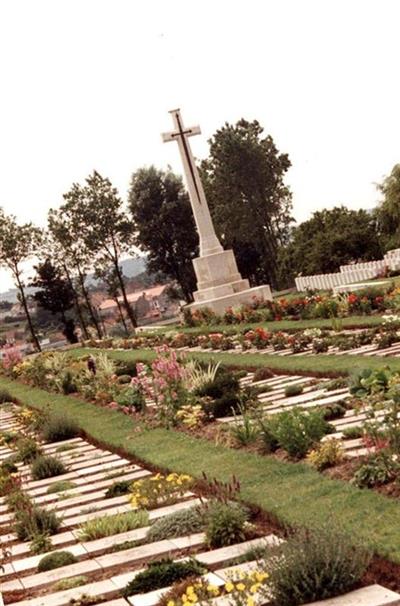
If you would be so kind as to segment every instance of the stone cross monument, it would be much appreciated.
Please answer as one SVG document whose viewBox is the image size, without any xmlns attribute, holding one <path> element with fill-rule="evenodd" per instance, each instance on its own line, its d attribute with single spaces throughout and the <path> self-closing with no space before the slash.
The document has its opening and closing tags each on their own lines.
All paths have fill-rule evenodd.
<svg viewBox="0 0 400 606">
<path fill-rule="evenodd" d="M 200 256 L 193 260 L 194 269 L 196 274 L 198 290 L 193 293 L 195 302 L 188 306 L 192 310 L 203 307 L 207 307 L 218 313 L 223 313 L 227 307 L 251 302 L 253 297 L 272 299 L 269 285 L 250 288 L 248 280 L 242 278 L 238 270 L 233 251 L 223 249 L 216 235 L 201 181 L 190 147 L 188 137 L 202 133 L 198 126 L 187 128 L 183 126 L 180 109 L 170 111 L 173 119 L 175 130 L 162 135 L 163 142 L 177 141 L 184 169 L 193 213 L 200 241 Z"/>
</svg>

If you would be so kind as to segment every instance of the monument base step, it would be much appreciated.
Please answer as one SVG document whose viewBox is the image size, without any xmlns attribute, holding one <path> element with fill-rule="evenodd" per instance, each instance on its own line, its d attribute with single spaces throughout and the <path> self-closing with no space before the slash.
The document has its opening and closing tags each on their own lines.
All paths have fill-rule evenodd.
<svg viewBox="0 0 400 606">
<path fill-rule="evenodd" d="M 263 285 L 251 288 L 250 288 L 222 296 L 194 302 L 184 307 L 193 311 L 203 308 L 208 308 L 218 314 L 223 314 L 228 307 L 236 307 L 245 304 L 251 304 L 255 298 L 267 300 L 272 300 L 272 293 L 269 285 Z"/>
</svg>

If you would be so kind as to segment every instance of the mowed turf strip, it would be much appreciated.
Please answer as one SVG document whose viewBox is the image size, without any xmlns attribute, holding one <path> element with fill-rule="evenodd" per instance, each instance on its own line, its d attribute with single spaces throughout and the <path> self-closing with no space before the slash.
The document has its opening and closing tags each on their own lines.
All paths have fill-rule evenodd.
<svg viewBox="0 0 400 606">
<path fill-rule="evenodd" d="M 277 518 L 282 524 L 310 526 L 322 522 L 329 522 L 332 517 L 355 537 L 363 539 L 379 554 L 400 563 L 400 502 L 386 497 L 369 490 L 361 490 L 347 483 L 330 479 L 320 474 L 305 464 L 284 462 L 269 457 L 216 445 L 205 439 L 197 438 L 178 431 L 162 429 L 147 429 L 144 425 L 119 412 L 91 404 L 75 397 L 54 394 L 4 378 L 0 378 L 0 388 L 7 389 L 22 402 L 37 409 L 46 410 L 71 416 L 88 435 L 111 449 L 118 448 L 146 463 L 166 469 L 189 474 L 201 480 L 203 470 L 210 476 L 226 482 L 234 474 L 240 479 L 242 499 L 259 506 Z"/>
<path fill-rule="evenodd" d="M 318 318 L 317 319 L 297 320 L 285 320 L 235 324 L 219 324 L 211 326 L 182 327 L 178 325 L 172 325 L 156 331 L 163 333 L 173 330 L 179 332 L 194 334 L 205 334 L 219 332 L 223 332 L 240 333 L 250 329 L 254 329 L 260 327 L 272 332 L 281 331 L 295 332 L 309 328 L 332 329 L 332 319 Z M 337 319 L 335 320 L 341 323 L 343 328 L 350 329 L 363 328 L 367 329 L 381 325 L 383 321 L 382 315 L 373 315 L 371 316 L 362 315 L 358 316 L 353 316 Z"/>
<path fill-rule="evenodd" d="M 323 376 L 332 375 L 347 375 L 361 368 L 379 369 L 388 367 L 394 371 L 400 371 L 400 358 L 390 357 L 385 358 L 357 355 L 342 355 L 338 356 L 321 354 L 306 356 L 281 356 L 272 354 L 252 353 L 219 353 L 209 351 L 205 352 L 186 353 L 187 357 L 207 361 L 221 361 L 221 363 L 231 367 L 248 368 L 266 367 L 276 371 L 291 373 L 306 373 Z M 70 356 L 79 357 L 86 354 L 94 355 L 104 352 L 112 359 L 124 361 L 134 361 L 151 362 L 157 354 L 150 349 L 136 350 L 122 350 L 87 348 L 77 348 L 69 351 Z"/>
</svg>

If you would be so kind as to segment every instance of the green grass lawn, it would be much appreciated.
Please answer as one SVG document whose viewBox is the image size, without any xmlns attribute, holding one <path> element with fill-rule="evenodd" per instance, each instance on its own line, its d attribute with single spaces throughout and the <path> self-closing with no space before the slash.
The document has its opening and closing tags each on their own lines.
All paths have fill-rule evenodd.
<svg viewBox="0 0 400 606">
<path fill-rule="evenodd" d="M 360 368 L 366 368 L 379 369 L 387 366 L 394 371 L 400 371 L 400 358 L 389 357 L 385 358 L 343 355 L 339 356 L 321 354 L 306 356 L 292 356 L 284 357 L 272 354 L 251 353 L 236 354 L 228 352 L 216 353 L 209 351 L 188 354 L 191 358 L 208 361 L 219 361 L 227 366 L 245 368 L 253 368 L 266 367 L 279 372 L 298 373 L 309 373 L 313 375 L 348 375 Z M 78 348 L 68 352 L 76 358 L 86 354 L 98 354 L 104 351 L 111 358 L 116 360 L 149 362 L 155 358 L 155 352 L 151 350 L 102 350 L 94 348 Z"/>
<path fill-rule="evenodd" d="M 187 327 L 171 326 L 156 332 L 167 332 L 171 330 L 177 330 L 180 332 L 194 334 L 205 334 L 215 332 L 223 332 L 230 331 L 234 333 L 256 328 L 262 327 L 272 332 L 281 331 L 294 332 L 309 328 L 321 328 L 332 329 L 332 319 L 311 319 L 309 320 L 285 320 L 268 322 L 248 323 L 231 325 L 227 324 L 221 324 L 213 326 Z M 371 316 L 351 316 L 340 319 L 344 328 L 368 328 L 378 326 L 382 323 L 382 316 L 377 315 Z"/>
<path fill-rule="evenodd" d="M 367 490 L 361 490 L 346 483 L 330 479 L 319 474 L 305 464 L 283 462 L 270 457 L 215 445 L 209 441 L 175 431 L 160 428 L 150 429 L 117 411 L 95 406 L 75 397 L 53 394 L 4 378 L 0 378 L 0 388 L 7 389 L 22 402 L 35 408 L 70 415 L 88 435 L 108 447 L 121 449 L 144 462 L 161 468 L 189 474 L 200 480 L 203 470 L 210 476 L 226 481 L 233 473 L 239 478 L 242 488 L 241 495 L 244 500 L 259 506 L 277 518 L 283 524 L 309 526 L 335 518 L 342 527 L 368 543 L 377 553 L 400 563 L 400 502 Z"/>
</svg>

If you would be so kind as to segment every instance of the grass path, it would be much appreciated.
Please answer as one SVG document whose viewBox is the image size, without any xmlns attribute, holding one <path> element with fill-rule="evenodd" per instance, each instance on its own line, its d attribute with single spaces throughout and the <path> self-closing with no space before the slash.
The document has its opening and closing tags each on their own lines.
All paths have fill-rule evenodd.
<svg viewBox="0 0 400 606">
<path fill-rule="evenodd" d="M 166 332 L 170 330 L 174 330 L 185 333 L 200 334 L 205 334 L 215 332 L 242 332 L 248 329 L 253 329 L 260 326 L 272 332 L 281 331 L 295 332 L 301 330 L 309 328 L 321 328 L 332 329 L 332 319 L 322 319 L 296 320 L 286 320 L 236 324 L 232 325 L 226 324 L 220 324 L 213 326 L 189 327 L 169 326 L 162 330 L 156 332 Z M 369 328 L 379 326 L 383 321 L 381 315 L 373 315 L 371 316 L 361 315 L 346 317 L 339 320 L 344 328 L 350 329 L 353 328 Z"/>
<path fill-rule="evenodd" d="M 110 448 L 119 448 L 147 463 L 163 468 L 190 474 L 199 479 L 204 469 L 209 476 L 226 480 L 234 473 L 239 477 L 242 487 L 242 498 L 261 507 L 278 518 L 284 524 L 310 526 L 315 523 L 324 522 L 334 515 L 343 527 L 370 544 L 377 553 L 400 563 L 400 503 L 368 490 L 360 490 L 344 482 L 332 480 L 319 474 L 304 464 L 291 464 L 256 454 L 215 445 L 207 440 L 193 437 L 176 431 L 163 429 L 148 429 L 119 412 L 95 406 L 77 398 L 54 394 L 4 378 L 0 378 L 0 388 L 5 388 L 21 401 L 35 408 L 70 415 L 88 435 Z"/>
<path fill-rule="evenodd" d="M 387 366 L 394 371 L 400 371 L 400 358 L 389 357 L 385 358 L 347 355 L 338 356 L 321 354 L 306 356 L 291 356 L 283 357 L 278 355 L 257 353 L 251 354 L 246 353 L 236 354 L 227 352 L 221 353 L 208 352 L 204 351 L 188 354 L 193 358 L 207 361 L 220 360 L 223 364 L 245 368 L 267 367 L 273 370 L 291 373 L 301 372 L 316 375 L 349 375 L 358 368 L 364 368 L 379 369 Z M 97 354 L 103 351 L 112 359 L 126 361 L 139 361 L 148 362 L 155 358 L 155 353 L 151 350 L 120 350 L 88 348 L 77 348 L 68 352 L 75 357 L 79 357 L 85 354 Z"/>
</svg>

